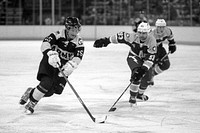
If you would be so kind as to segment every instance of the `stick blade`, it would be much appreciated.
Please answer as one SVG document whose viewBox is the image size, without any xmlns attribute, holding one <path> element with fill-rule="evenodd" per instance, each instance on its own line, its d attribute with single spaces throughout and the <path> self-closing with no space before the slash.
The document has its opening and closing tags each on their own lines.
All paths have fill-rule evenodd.
<svg viewBox="0 0 200 133">
<path fill-rule="evenodd" d="M 107 116 L 103 117 L 97 119 L 96 117 L 95 119 L 95 123 L 97 123 L 101 124 L 106 122 Z"/>
<path fill-rule="evenodd" d="M 112 107 L 114 108 L 110 108 L 109 112 L 114 112 L 116 109 L 116 107 Z"/>
</svg>

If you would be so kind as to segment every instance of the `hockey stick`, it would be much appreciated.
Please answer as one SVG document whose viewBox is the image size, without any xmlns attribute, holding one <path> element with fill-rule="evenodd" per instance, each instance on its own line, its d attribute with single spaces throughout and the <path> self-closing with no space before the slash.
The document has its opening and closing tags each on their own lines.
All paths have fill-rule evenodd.
<svg viewBox="0 0 200 133">
<path fill-rule="evenodd" d="M 116 109 L 116 107 L 114 107 L 119 100 L 127 90 L 130 86 L 132 84 L 130 83 L 127 87 L 122 93 L 119 97 L 111 107 L 109 110 L 109 112 L 114 112 Z"/>
<path fill-rule="evenodd" d="M 170 51 L 164 55 L 161 59 L 156 61 L 155 64 L 157 64 L 159 62 L 164 60 L 170 53 Z"/>
<path fill-rule="evenodd" d="M 93 116 L 90 112 L 88 108 L 86 106 L 81 98 L 72 85 L 69 81 L 65 74 L 63 72 L 59 66 L 58 68 L 59 70 L 62 75 L 72 90 L 78 99 L 79 101 L 82 105 L 92 120 L 94 122 L 101 123 L 105 123 L 105 122 L 107 118 L 107 116 L 105 116 L 104 120 L 98 120 L 95 118 Z"/>
<path fill-rule="evenodd" d="M 168 56 L 170 54 L 170 50 L 169 52 L 165 54 L 166 55 L 162 57 L 160 61 L 164 60 L 164 58 Z"/>
<path fill-rule="evenodd" d="M 114 107 L 119 100 L 122 96 L 127 90 L 130 86 L 132 84 L 130 83 L 127 87 L 122 93 L 120 96 L 111 107 L 109 110 L 109 112 L 114 112 L 116 109 L 116 107 Z M 161 61 L 171 53 L 169 52 L 165 54 L 166 55 L 162 57 L 160 61 Z"/>
</svg>

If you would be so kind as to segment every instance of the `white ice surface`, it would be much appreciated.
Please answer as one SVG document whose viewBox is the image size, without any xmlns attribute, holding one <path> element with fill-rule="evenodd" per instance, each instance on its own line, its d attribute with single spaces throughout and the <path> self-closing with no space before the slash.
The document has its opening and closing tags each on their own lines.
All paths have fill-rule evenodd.
<svg viewBox="0 0 200 133">
<path fill-rule="evenodd" d="M 36 79 L 37 72 L 39 63 L 42 56 L 40 49 L 41 41 L 0 41 L 0 129 L 0 133 L 83 133 L 123 133 L 127 132 L 136 133 L 200 133 L 200 127 L 200 46 L 178 45 L 176 54 L 169 55 L 171 62 L 171 66 L 169 70 L 155 77 L 155 85 L 147 89 L 146 94 L 151 98 L 146 102 L 138 102 L 137 106 L 131 108 L 128 103 L 129 93 L 128 90 L 116 105 L 117 111 L 108 114 L 108 111 L 111 106 L 129 84 L 130 71 L 126 62 L 126 57 L 130 48 L 124 45 L 110 45 L 106 48 L 98 49 L 92 47 L 92 42 L 85 42 L 86 51 L 82 62 L 79 67 L 69 78 L 70 81 L 92 114 L 96 118 L 103 117 L 109 115 L 106 124 L 97 124 L 92 121 L 80 103 L 68 85 L 67 84 L 62 95 L 55 95 L 51 97 L 42 99 L 36 107 L 34 115 L 26 115 L 22 112 L 24 107 L 18 104 L 19 99 L 28 86 L 34 87 L 39 83 Z"/>
</svg>

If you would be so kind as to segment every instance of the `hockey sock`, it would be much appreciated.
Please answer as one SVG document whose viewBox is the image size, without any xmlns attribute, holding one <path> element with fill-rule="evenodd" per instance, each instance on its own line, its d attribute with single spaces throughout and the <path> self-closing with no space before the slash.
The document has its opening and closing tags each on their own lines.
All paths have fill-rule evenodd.
<svg viewBox="0 0 200 133">
<path fill-rule="evenodd" d="M 160 69 L 159 65 L 155 65 L 155 70 L 154 68 L 153 74 L 154 76 L 159 74 L 163 72 L 164 71 Z"/>
<path fill-rule="evenodd" d="M 138 92 L 139 86 L 140 85 L 132 84 L 130 86 L 130 95 L 134 97 L 136 97 Z"/>
<path fill-rule="evenodd" d="M 142 88 L 141 86 L 138 90 L 138 94 L 141 95 L 143 95 L 146 89 L 147 88 Z"/>
<path fill-rule="evenodd" d="M 38 102 L 45 94 L 38 90 L 37 87 L 34 89 L 33 89 L 30 95 L 30 100 L 34 102 Z"/>
</svg>

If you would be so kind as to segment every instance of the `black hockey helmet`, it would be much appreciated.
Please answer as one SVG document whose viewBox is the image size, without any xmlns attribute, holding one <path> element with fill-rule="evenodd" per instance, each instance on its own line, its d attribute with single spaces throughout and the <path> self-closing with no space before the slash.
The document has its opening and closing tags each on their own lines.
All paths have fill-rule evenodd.
<svg viewBox="0 0 200 133">
<path fill-rule="evenodd" d="M 78 18 L 76 17 L 67 17 L 65 21 L 65 27 L 68 29 L 71 25 L 73 27 L 77 26 L 78 29 L 79 27 L 80 29 L 81 25 Z"/>
</svg>

